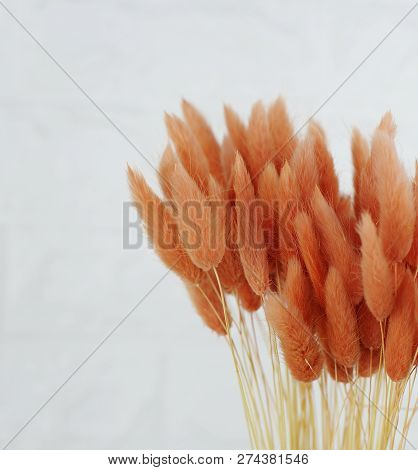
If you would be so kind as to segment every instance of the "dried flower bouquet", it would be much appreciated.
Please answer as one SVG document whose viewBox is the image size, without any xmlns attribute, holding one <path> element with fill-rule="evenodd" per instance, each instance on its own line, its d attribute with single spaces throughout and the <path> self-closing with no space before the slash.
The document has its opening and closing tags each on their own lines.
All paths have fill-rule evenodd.
<svg viewBox="0 0 418 470">
<path fill-rule="evenodd" d="M 408 433 L 417 405 L 414 383 L 417 372 L 418 318 L 418 232 L 416 179 L 411 181 L 398 158 L 394 142 L 396 129 L 390 112 L 384 115 L 369 144 L 357 129 L 353 130 L 351 147 L 354 170 L 352 197 L 341 193 L 323 128 L 311 121 L 303 138 L 296 134 L 281 97 L 267 109 L 260 101 L 253 106 L 248 124 L 244 124 L 231 108 L 224 107 L 227 132 L 220 145 L 203 116 L 188 102 L 182 101 L 184 120 L 172 115 L 165 116 L 170 142 L 161 158 L 159 176 L 163 199 L 156 194 L 137 171 L 128 167 L 129 182 L 133 198 L 148 235 L 162 261 L 182 278 L 197 312 L 208 327 L 224 337 L 230 350 L 239 385 L 251 443 L 254 448 L 311 449 L 315 448 L 370 449 L 405 448 L 408 443 Z"/>
</svg>

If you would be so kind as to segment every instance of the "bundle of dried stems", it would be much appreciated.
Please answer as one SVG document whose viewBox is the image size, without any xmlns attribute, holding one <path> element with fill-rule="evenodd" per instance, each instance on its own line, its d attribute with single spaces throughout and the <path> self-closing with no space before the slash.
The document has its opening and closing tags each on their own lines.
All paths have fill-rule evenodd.
<svg viewBox="0 0 418 470">
<path fill-rule="evenodd" d="M 407 435 L 417 404 L 413 389 L 417 368 L 418 324 L 418 232 L 416 179 L 410 180 L 397 156 L 394 140 L 396 128 L 390 113 L 384 115 L 369 144 L 356 128 L 352 135 L 353 181 L 354 195 L 340 194 L 339 183 L 323 129 L 312 121 L 302 139 L 295 133 L 281 97 L 268 108 L 257 101 L 246 126 L 229 106 L 225 108 L 227 132 L 220 145 L 203 116 L 188 102 L 182 101 L 184 119 L 167 114 L 165 119 L 170 141 L 161 159 L 159 178 L 164 200 L 157 196 L 138 172 L 128 166 L 128 176 L 133 198 L 154 248 L 165 264 L 183 279 L 197 312 L 208 327 L 225 338 L 230 348 L 239 383 L 252 446 L 258 448 L 404 448 L 408 442 Z M 235 297 L 237 306 L 231 306 L 231 296 Z M 266 315 L 254 313 L 262 307 Z"/>
</svg>

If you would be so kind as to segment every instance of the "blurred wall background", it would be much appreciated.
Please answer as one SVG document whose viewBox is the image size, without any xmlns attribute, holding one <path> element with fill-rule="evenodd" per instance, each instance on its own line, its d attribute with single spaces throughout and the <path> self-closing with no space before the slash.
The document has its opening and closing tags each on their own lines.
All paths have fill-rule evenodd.
<svg viewBox="0 0 418 470">
<path fill-rule="evenodd" d="M 269 102 L 282 93 L 297 126 L 302 125 L 414 4 L 408 1 L 295 2 L 287 1 L 194 1 L 4 0 L 0 7 L 0 439 L 3 446 L 147 292 L 167 271 L 149 249 L 123 250 L 122 223 L 123 202 L 129 200 L 125 171 L 127 162 L 134 164 L 155 183 L 155 172 L 4 9 L 5 4 L 155 167 L 167 141 L 163 123 L 163 111 L 180 112 L 179 100 L 185 96 L 203 111 L 221 138 L 224 127 L 222 105 L 227 102 L 247 117 L 252 103 L 259 98 Z M 237 386 L 224 342 L 205 329 L 193 311 L 180 282 L 172 273 L 168 275 L 11 444 L 13 448 L 242 448 L 248 444 Z M 384 111 L 391 109 L 398 124 L 398 150 L 411 175 L 418 152 L 417 31 L 418 11 L 414 11 L 319 112 L 317 118 L 325 127 L 344 191 L 351 191 L 350 133 L 354 124 L 370 135 Z M 409 437 L 418 445 L 417 424 Z"/>
</svg>

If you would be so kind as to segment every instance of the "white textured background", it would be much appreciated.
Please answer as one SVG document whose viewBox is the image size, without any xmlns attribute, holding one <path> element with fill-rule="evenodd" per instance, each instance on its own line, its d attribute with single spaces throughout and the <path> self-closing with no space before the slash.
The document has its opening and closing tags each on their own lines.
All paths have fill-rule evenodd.
<svg viewBox="0 0 418 470">
<path fill-rule="evenodd" d="M 68 79 L 0 5 L 0 442 L 3 446 L 166 271 L 150 250 L 122 250 L 122 203 L 129 198 L 125 174 L 126 162 L 134 163 L 155 182 L 153 171 Z M 338 2 L 245 1 L 31 0 L 2 0 L 29 30 L 155 165 L 167 141 L 162 121 L 162 111 L 178 112 L 181 96 L 192 100 L 206 115 L 220 136 L 223 128 L 222 103 L 228 102 L 246 116 L 252 103 L 259 98 L 269 101 L 283 93 L 297 125 L 302 124 L 414 4 L 410 1 L 360 1 Z M 205 329 L 193 313 L 180 282 L 171 273 L 12 443 L 11 448 L 242 448 L 248 445 L 240 403 L 229 357 L 224 343 Z M 369 135 L 385 110 L 392 109 L 399 127 L 397 148 L 410 171 L 418 154 L 418 7 L 338 92 L 317 115 L 327 131 L 344 189 L 350 190 L 350 131 L 354 123 Z M 418 446 L 417 425 L 409 437 Z"/>
</svg>

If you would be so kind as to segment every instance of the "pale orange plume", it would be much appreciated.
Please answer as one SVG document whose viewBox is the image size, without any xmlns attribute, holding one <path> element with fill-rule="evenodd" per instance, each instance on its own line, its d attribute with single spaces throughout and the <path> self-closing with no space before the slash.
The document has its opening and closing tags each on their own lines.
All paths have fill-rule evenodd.
<svg viewBox="0 0 418 470">
<path fill-rule="evenodd" d="M 209 178 L 209 187 L 210 197 L 206 198 L 202 193 L 195 182 L 185 170 L 182 165 L 178 164 L 172 176 L 173 197 L 177 207 L 177 222 L 184 246 L 193 262 L 199 267 L 205 271 L 217 266 L 222 259 L 225 249 L 225 203 L 222 199 L 219 187 L 212 177 Z"/>
<path fill-rule="evenodd" d="M 210 278 L 208 272 L 203 278 L 199 285 L 194 285 L 186 282 L 186 285 L 188 292 L 197 312 L 207 326 L 220 335 L 225 335 L 229 328 L 231 321 L 229 313 L 224 309 L 220 294 L 217 288 L 216 280 L 213 275 Z"/>
<path fill-rule="evenodd" d="M 395 381 L 400 380 L 406 377 L 412 364 L 413 355 L 415 351 L 413 351 L 415 340 L 414 318 L 415 302 L 415 291 L 414 280 L 409 270 L 403 280 L 398 292 L 394 308 L 389 318 L 385 346 L 385 357 L 386 371 L 390 378 Z"/>
<path fill-rule="evenodd" d="M 219 184 L 224 185 L 224 178 L 223 171 L 220 159 L 220 146 L 207 122 L 200 112 L 190 103 L 183 99 L 182 102 L 182 107 L 184 118 L 198 141 L 207 159 L 210 171 Z"/>
<path fill-rule="evenodd" d="M 290 161 L 298 142 L 296 135 L 294 135 L 294 129 L 292 124 L 289 119 L 285 104 L 283 99 L 280 97 L 273 102 L 273 104 L 269 107 L 268 114 L 268 119 L 269 127 L 272 139 L 273 149 L 274 163 L 279 173 L 285 161 Z"/>
<path fill-rule="evenodd" d="M 329 269 L 325 285 L 325 298 L 327 321 L 327 331 L 329 348 L 332 354 L 340 365 L 347 367 L 353 366 L 358 360 L 360 349 L 357 323 L 356 314 L 353 305 L 347 292 L 343 278 L 335 267 L 331 266 Z"/>
<path fill-rule="evenodd" d="M 320 342 L 325 355 L 332 356 L 328 344 L 327 321 L 325 309 L 319 306 L 318 305 L 314 327 L 315 332 Z"/>
<path fill-rule="evenodd" d="M 163 262 L 171 269 L 184 279 L 194 284 L 199 283 L 203 276 L 203 271 L 193 264 L 191 260 L 186 253 L 180 239 L 175 220 L 170 210 L 167 205 L 163 203 L 147 184 L 143 176 L 128 166 L 128 176 L 132 197 L 136 205 L 139 214 L 145 226 L 148 236 L 153 243 L 154 249 Z"/>
<path fill-rule="evenodd" d="M 274 163 L 270 162 L 261 172 L 258 177 L 258 195 L 261 199 L 265 199 L 268 204 L 273 208 L 275 204 L 278 200 L 279 196 L 278 187 L 279 189 L 279 176 L 275 167 Z"/>
<path fill-rule="evenodd" d="M 234 174 L 233 185 L 236 199 L 237 229 L 237 238 L 239 249 L 240 257 L 246 279 L 253 290 L 258 295 L 263 295 L 269 284 L 269 269 L 267 257 L 267 251 L 263 242 L 262 222 L 260 213 L 254 205 L 255 198 L 254 189 L 252 185 L 250 176 L 239 153 L 237 153 L 234 168 Z"/>
<path fill-rule="evenodd" d="M 263 227 L 266 233 L 266 242 L 270 258 L 276 259 L 278 258 L 279 250 L 279 223 L 280 219 L 279 208 L 279 201 L 280 197 L 279 190 L 279 177 L 275 165 L 271 162 L 265 167 L 257 178 L 258 196 L 265 206 L 265 217 L 263 223 Z"/>
<path fill-rule="evenodd" d="M 368 349 L 380 349 L 382 342 L 382 330 L 380 322 L 377 321 L 375 317 L 370 311 L 365 301 L 362 301 L 359 305 L 357 309 L 357 318 L 360 341 L 363 346 Z"/>
<path fill-rule="evenodd" d="M 417 188 L 418 182 L 418 160 L 415 166 L 415 178 L 412 184 L 414 197 L 415 213 L 415 217 L 414 236 L 412 245 L 410 250 L 407 256 L 407 260 L 409 264 L 415 268 L 418 268 L 418 215 L 417 217 L 418 211 L 418 186 Z"/>
<path fill-rule="evenodd" d="M 226 248 L 224 255 L 221 261 L 217 267 L 217 271 L 221 281 L 223 287 L 226 292 L 231 293 L 242 281 L 244 275 L 239 257 L 239 255 L 236 251 Z"/>
<path fill-rule="evenodd" d="M 318 344 L 310 329 L 305 323 L 302 316 L 296 311 L 291 313 L 282 303 L 277 295 L 273 293 L 269 293 L 265 302 L 266 319 L 279 338 L 285 359 L 291 373 L 297 380 L 308 382 L 318 378 L 323 366 L 323 357 Z"/>
<path fill-rule="evenodd" d="M 229 136 L 225 136 L 222 142 L 221 149 L 221 161 L 223 169 L 224 179 L 226 188 L 229 189 L 232 187 L 233 168 L 235 161 L 235 156 L 236 150 L 235 152 L 234 146 L 230 137 Z"/>
<path fill-rule="evenodd" d="M 417 330 L 418 330 L 418 287 L 416 283 L 415 284 L 415 307 L 414 311 L 416 324 Z M 416 332 L 418 333 L 418 331 Z"/>
<path fill-rule="evenodd" d="M 223 188 L 217 181 L 213 176 L 209 176 L 208 193 L 208 201 L 213 203 L 213 209 L 216 215 L 216 217 L 220 218 L 219 222 L 225 227 L 226 217 L 226 206 L 228 201 L 226 199 L 226 192 Z M 214 210 L 218 208 L 220 210 Z"/>
<path fill-rule="evenodd" d="M 258 310 L 261 306 L 262 300 L 260 296 L 254 293 L 247 281 L 244 278 L 237 288 L 237 296 L 240 304 L 243 308 L 249 312 L 254 312 Z"/>
<path fill-rule="evenodd" d="M 332 379 L 338 382 L 345 383 L 349 383 L 352 381 L 353 371 L 353 367 L 346 367 L 341 365 L 337 363 L 337 361 L 330 356 L 326 355 L 325 357 L 327 370 Z"/>
<path fill-rule="evenodd" d="M 236 247 L 236 234 L 237 230 L 236 223 L 236 213 L 231 202 L 230 201 L 226 203 L 226 211 L 225 230 L 226 246 L 224 255 L 217 268 L 218 274 L 225 291 L 231 292 L 239 286 L 244 280 L 244 274 L 239 255 L 239 253 Z"/>
<path fill-rule="evenodd" d="M 322 193 L 329 203 L 335 208 L 339 199 L 339 182 L 334 167 L 333 159 L 328 149 L 325 134 L 323 130 L 318 123 L 311 121 L 309 128 L 309 134 L 313 141 L 314 153 L 318 173 L 319 185 Z"/>
<path fill-rule="evenodd" d="M 377 224 L 379 220 L 379 203 L 377 198 L 376 189 L 376 181 L 373 162 L 374 158 L 370 156 L 367 161 L 365 165 L 364 169 L 361 175 L 360 184 L 359 202 L 360 208 L 362 212 L 369 212 L 375 224 Z"/>
<path fill-rule="evenodd" d="M 378 126 L 378 129 L 387 133 L 389 137 L 393 139 L 395 138 L 396 130 L 396 125 L 393 119 L 393 117 L 390 111 L 387 111 L 383 116 Z"/>
<path fill-rule="evenodd" d="M 369 147 L 367 142 L 356 127 L 354 128 L 352 134 L 351 148 L 354 171 L 353 177 L 354 197 L 354 208 L 356 217 L 358 218 L 363 210 L 367 210 L 367 207 L 362 207 L 361 196 L 361 187 L 362 175 L 369 157 Z"/>
<path fill-rule="evenodd" d="M 321 305 L 324 305 L 324 287 L 327 271 L 327 265 L 320 251 L 320 243 L 311 218 L 306 212 L 301 211 L 296 216 L 294 220 L 294 226 L 297 237 L 300 252 L 310 278 L 312 284 L 316 299 Z"/>
<path fill-rule="evenodd" d="M 381 349 L 374 350 L 363 347 L 361 349 L 360 356 L 358 364 L 358 375 L 361 377 L 369 377 L 375 373 L 379 368 L 382 361 L 383 363 L 383 357 L 381 361 Z"/>
<path fill-rule="evenodd" d="M 249 152 L 249 156 L 246 162 L 248 165 L 248 169 L 253 180 L 256 178 L 273 157 L 273 150 L 271 137 L 267 117 L 266 111 L 260 100 L 254 104 L 251 112 L 247 132 L 247 140 Z"/>
<path fill-rule="evenodd" d="M 325 312 L 319 309 L 316 316 L 315 327 L 316 333 L 321 345 L 325 362 L 329 375 L 336 381 L 346 383 L 351 381 L 353 369 L 345 367 L 337 363 L 330 350 L 328 339 L 327 322 L 327 318 Z"/>
<path fill-rule="evenodd" d="M 254 186 L 253 186 L 250 175 L 246 167 L 243 159 L 240 153 L 236 152 L 234 165 L 233 172 L 233 184 L 234 190 L 236 194 L 239 198 L 244 200 L 244 202 L 248 203 L 252 202 L 255 198 Z"/>
<path fill-rule="evenodd" d="M 381 241 L 378 236 L 376 228 L 369 213 L 364 213 L 359 224 L 359 232 L 361 239 L 361 268 L 364 296 L 368 307 L 378 321 L 381 321 L 388 317 L 393 309 L 395 290 L 393 274 L 389 263 L 384 254 Z"/>
<path fill-rule="evenodd" d="M 309 136 L 299 142 L 299 143 L 290 162 L 290 165 L 296 180 L 298 187 L 300 198 L 305 207 L 309 206 L 315 188 L 319 182 L 318 173 L 314 152 L 313 139 Z"/>
<path fill-rule="evenodd" d="M 316 325 L 317 333 L 320 340 L 321 345 L 324 357 L 327 370 L 332 379 L 338 382 L 346 383 L 351 382 L 353 374 L 353 367 L 347 367 L 342 365 L 337 362 L 335 358 L 330 351 L 328 339 L 327 324 L 326 315 L 324 312 L 322 315 L 318 315 Z"/>
<path fill-rule="evenodd" d="M 394 287 L 395 295 L 399 288 L 408 269 L 407 264 L 403 262 L 399 262 L 401 263 L 391 263 L 392 272 L 393 272 L 394 283 Z"/>
<path fill-rule="evenodd" d="M 315 317 L 314 302 L 312 296 L 312 291 L 310 283 L 305 274 L 298 258 L 293 257 L 288 261 L 287 272 L 283 290 L 283 297 L 287 300 L 288 308 L 292 311 L 298 311 L 302 316 L 306 325 L 309 327 L 310 331 L 313 331 Z"/>
<path fill-rule="evenodd" d="M 207 189 L 209 170 L 208 162 L 201 147 L 193 134 L 186 124 L 180 119 L 172 114 L 172 116 L 166 113 L 165 116 L 165 122 L 169 136 L 175 147 L 177 155 L 188 173 L 193 179 L 203 193 L 207 194 Z"/>
<path fill-rule="evenodd" d="M 401 163 L 398 159 L 393 140 L 386 132 L 376 131 L 373 138 L 372 147 L 372 153 L 377 195 L 379 203 L 379 237 L 381 238 L 385 254 L 392 261 L 402 261 L 408 253 L 411 247 L 414 235 L 415 215 L 414 199 L 411 184 Z"/>
<path fill-rule="evenodd" d="M 218 266 L 223 258 L 226 248 L 226 206 L 225 193 L 220 184 L 216 181 L 214 177 L 209 176 L 208 192 L 209 193 L 204 210 L 205 217 L 210 221 L 206 227 L 202 221 L 201 231 L 202 233 L 202 243 L 205 244 L 208 249 L 207 256 L 209 261 L 211 260 L 212 267 Z"/>
<path fill-rule="evenodd" d="M 319 189 L 320 188 L 316 188 L 312 200 L 312 207 L 315 224 L 320 234 L 324 253 L 331 265 L 332 263 L 342 276 L 348 293 L 353 303 L 356 304 L 362 299 L 362 291 L 359 260 L 357 255 L 352 245 L 345 234 L 344 230 L 334 210 L 325 199 Z"/>
<path fill-rule="evenodd" d="M 228 249 L 226 249 L 223 257 L 216 269 L 220 279 L 223 288 L 227 293 L 231 293 L 237 285 L 240 279 L 237 275 L 239 272 L 237 274 L 236 266 L 239 265 L 239 257 L 237 261 L 233 253 Z"/>
<path fill-rule="evenodd" d="M 247 139 L 247 130 L 245 126 L 240 119 L 236 112 L 231 109 L 230 107 L 225 105 L 224 110 L 225 119 L 229 135 L 236 149 L 240 154 L 246 163 L 248 162 L 249 154 Z"/>
<path fill-rule="evenodd" d="M 337 204 L 335 210 L 338 217 L 349 239 L 356 248 L 358 248 L 360 244 L 360 239 L 356 227 L 357 223 L 353 209 L 352 201 L 350 196 L 340 196 Z"/>
<path fill-rule="evenodd" d="M 169 144 L 164 151 L 160 161 L 159 168 L 158 176 L 161 189 L 164 195 L 168 200 L 172 199 L 172 193 L 171 176 L 174 170 L 175 166 L 178 161 L 172 150 Z"/>
<path fill-rule="evenodd" d="M 278 193 L 279 197 L 278 201 L 280 225 L 279 230 L 279 248 L 281 256 L 281 261 L 284 267 L 286 267 L 287 260 L 291 257 L 297 254 L 297 245 L 296 238 L 293 227 L 293 223 L 299 201 L 299 191 L 295 176 L 288 162 L 285 162 L 281 171 L 279 178 L 279 182 Z"/>
<path fill-rule="evenodd" d="M 292 201 L 294 205 L 298 204 L 300 199 L 300 194 L 298 184 L 293 170 L 288 162 L 285 162 L 279 176 L 280 201 L 282 209 L 284 209 L 289 201 Z"/>
</svg>

